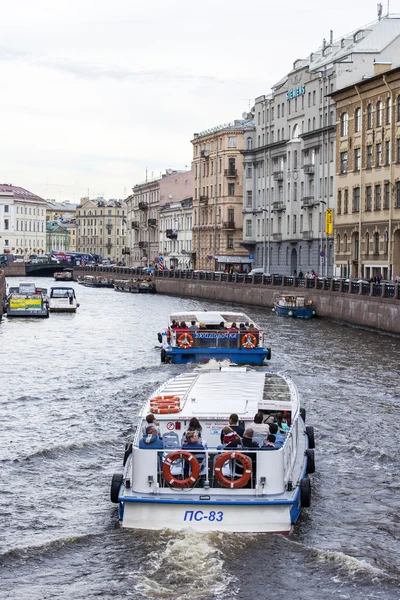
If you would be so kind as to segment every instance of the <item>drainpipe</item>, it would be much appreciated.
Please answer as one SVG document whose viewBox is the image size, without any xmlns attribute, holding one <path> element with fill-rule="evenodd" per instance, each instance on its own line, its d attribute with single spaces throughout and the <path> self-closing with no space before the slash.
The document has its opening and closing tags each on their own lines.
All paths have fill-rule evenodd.
<svg viewBox="0 0 400 600">
<path fill-rule="evenodd" d="M 364 278 L 364 269 L 363 267 L 361 273 L 361 241 L 362 237 L 361 233 L 362 221 L 362 212 L 364 204 L 364 189 L 363 185 L 364 181 L 363 175 L 364 171 L 363 169 L 364 159 L 364 143 L 363 132 L 364 128 L 363 119 L 363 100 L 357 85 L 355 85 L 355 89 L 357 94 L 359 98 L 361 111 L 361 126 L 360 130 L 361 136 L 361 142 L 360 165 L 360 196 L 359 219 L 359 229 L 358 252 L 358 264 L 359 268 L 358 276 Z M 354 147 L 353 150 L 354 153 Z"/>
<path fill-rule="evenodd" d="M 392 238 L 392 207 L 394 196 L 393 192 L 395 187 L 393 182 L 394 172 L 394 161 L 392 160 L 393 154 L 392 142 L 395 140 L 394 129 L 394 120 L 393 116 L 394 102 L 394 97 L 393 91 L 388 84 L 385 75 L 383 75 L 383 80 L 389 92 L 391 100 L 391 111 L 392 111 L 390 123 L 390 173 L 389 180 L 391 188 L 389 208 L 388 238 L 388 279 L 391 280 L 393 275 L 392 272 L 392 264 L 391 260 L 392 244 L 391 242 Z"/>
</svg>

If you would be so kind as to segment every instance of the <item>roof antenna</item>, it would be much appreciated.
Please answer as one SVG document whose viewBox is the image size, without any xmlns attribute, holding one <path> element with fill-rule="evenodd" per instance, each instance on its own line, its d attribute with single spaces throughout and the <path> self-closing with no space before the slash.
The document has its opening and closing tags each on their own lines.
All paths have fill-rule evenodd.
<svg viewBox="0 0 400 600">
<path fill-rule="evenodd" d="M 334 44 L 333 43 L 333 30 L 330 30 L 330 45 Z"/>
</svg>

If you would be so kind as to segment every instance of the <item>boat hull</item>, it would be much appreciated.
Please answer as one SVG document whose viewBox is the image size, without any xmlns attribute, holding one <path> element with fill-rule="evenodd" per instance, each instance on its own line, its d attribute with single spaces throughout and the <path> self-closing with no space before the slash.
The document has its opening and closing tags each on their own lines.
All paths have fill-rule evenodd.
<svg viewBox="0 0 400 600">
<path fill-rule="evenodd" d="M 274 305 L 275 311 L 277 315 L 282 316 L 287 316 L 291 317 L 307 319 L 311 318 L 315 315 L 315 311 L 311 309 L 305 308 L 283 307 L 279 305 Z"/>
<path fill-rule="evenodd" d="M 289 534 L 301 511 L 300 507 L 296 499 L 292 501 L 286 500 L 257 501 L 253 497 L 252 501 L 200 502 L 143 500 L 138 498 L 131 499 L 120 497 L 119 514 L 120 524 L 125 528 L 160 530 L 166 528 L 177 531 L 190 529 L 202 532 L 221 531 L 221 532 L 274 533 Z"/>
<path fill-rule="evenodd" d="M 9 309 L 9 307 L 6 312 L 8 318 L 49 318 L 49 312 L 47 309 L 35 310 L 23 310 L 25 311 Z"/>
<path fill-rule="evenodd" d="M 234 363 L 240 365 L 246 365 L 259 366 L 263 365 L 265 360 L 269 360 L 271 356 L 271 352 L 269 348 L 256 348 L 249 350 L 242 348 L 192 348 L 188 350 L 184 350 L 180 348 L 165 349 L 165 362 L 176 364 L 201 363 L 211 359 L 222 360 L 230 360 Z"/>
</svg>

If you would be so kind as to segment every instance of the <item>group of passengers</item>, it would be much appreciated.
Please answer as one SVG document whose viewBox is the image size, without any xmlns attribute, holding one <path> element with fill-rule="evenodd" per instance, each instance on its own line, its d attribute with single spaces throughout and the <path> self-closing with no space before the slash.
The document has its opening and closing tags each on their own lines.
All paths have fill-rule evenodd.
<svg viewBox="0 0 400 600">
<path fill-rule="evenodd" d="M 191 320 L 189 327 L 185 321 L 179 322 L 175 320 L 172 320 L 170 328 L 175 331 L 179 330 L 196 331 L 200 329 L 214 330 L 235 332 L 238 331 L 243 332 L 258 333 L 258 329 L 255 328 L 254 324 L 249 322 L 241 323 L 238 326 L 236 322 L 233 322 L 229 325 L 222 321 L 218 324 L 211 324 L 207 325 L 203 322 L 196 322 L 196 320 Z"/>
</svg>

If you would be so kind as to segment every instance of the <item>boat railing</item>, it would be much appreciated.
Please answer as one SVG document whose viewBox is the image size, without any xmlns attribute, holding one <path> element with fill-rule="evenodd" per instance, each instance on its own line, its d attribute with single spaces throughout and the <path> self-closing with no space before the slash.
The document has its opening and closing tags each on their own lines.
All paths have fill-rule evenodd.
<svg viewBox="0 0 400 600">
<path fill-rule="evenodd" d="M 243 348 L 247 342 L 247 335 L 250 334 L 254 336 L 255 340 L 250 338 L 248 344 L 254 343 L 254 347 L 263 347 L 263 334 L 260 330 L 252 332 L 247 330 L 222 330 L 200 329 L 196 330 L 174 329 L 171 335 L 171 347 L 179 347 L 183 349 L 200 348 Z M 251 350 L 251 347 L 246 348 Z"/>
</svg>

